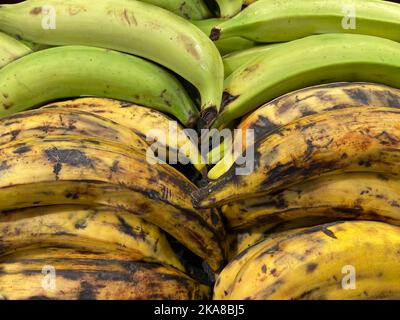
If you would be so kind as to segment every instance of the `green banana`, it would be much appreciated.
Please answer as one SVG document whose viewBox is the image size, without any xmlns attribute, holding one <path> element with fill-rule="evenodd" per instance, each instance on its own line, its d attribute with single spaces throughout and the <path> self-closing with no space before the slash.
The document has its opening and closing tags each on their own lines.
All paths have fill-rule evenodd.
<svg viewBox="0 0 400 320">
<path fill-rule="evenodd" d="M 182 86 L 169 72 L 154 64 L 140 58 L 117 52 L 99 48 L 79 46 L 66 46 L 48 49 L 31 54 L 9 64 L 0 71 L 0 116 L 5 116 L 43 104 L 52 100 L 85 95 L 101 96 L 134 102 L 166 112 L 171 113 L 183 123 L 187 125 L 192 125 L 196 119 L 197 110 Z"/>
<path fill-rule="evenodd" d="M 240 14 L 214 28 L 210 37 L 215 40 L 236 36 L 240 36 L 258 42 L 285 42 L 315 34 L 328 33 L 353 33 L 371 35 L 390 39 L 396 41 L 400 41 L 400 5 L 386 1 L 368 0 L 337 0 L 333 1 L 319 0 L 277 0 L 273 1 L 267 0 L 261 0 L 244 9 Z"/>
<path fill-rule="evenodd" d="M 256 43 L 241 37 L 231 37 L 231 38 L 215 41 L 214 43 L 221 55 L 224 55 L 235 51 L 242 50 L 254 47 Z M 201 30 L 202 30 L 205 35 L 209 36 L 211 31 L 213 27 L 219 24 L 224 19 L 216 18 L 210 18 L 212 19 L 200 20 L 196 20 L 190 21 Z"/>
<path fill-rule="evenodd" d="M 23 42 L 19 41 L 12 37 L 0 32 L 0 68 L 1 68 L 13 61 L 19 58 L 28 54 L 32 53 L 32 50 L 26 45 Z"/>
<path fill-rule="evenodd" d="M 94 1 L 68 0 L 29 0 L 19 4 L 0 6 L 0 29 L 10 34 L 38 43 L 53 45 L 84 45 L 107 48 L 137 55 L 158 63 L 170 69 L 192 83 L 199 91 L 201 98 L 202 117 L 206 124 L 215 118 L 222 99 L 223 77 L 223 66 L 220 54 L 210 39 L 188 21 L 166 10 L 140 1 L 122 0 L 102 0 Z M 44 21 L 49 23 L 43 28 Z M 49 7 L 54 10 L 53 15 Z M 163 95 L 161 90 L 158 95 Z"/>
<path fill-rule="evenodd" d="M 271 48 L 275 47 L 280 44 L 271 44 L 267 45 L 258 46 L 251 48 L 228 54 L 223 57 L 224 70 L 225 78 L 227 78 L 237 69 L 246 64 L 247 64 L 257 57 L 260 56 L 266 52 L 268 52 Z"/>
<path fill-rule="evenodd" d="M 215 0 L 217 3 L 219 7 L 220 15 L 222 18 L 229 18 L 235 16 L 236 14 L 240 12 L 243 4 L 243 0 Z"/>
<path fill-rule="evenodd" d="M 165 9 L 175 13 L 187 19 L 204 19 L 208 18 L 212 16 L 211 12 L 202 0 L 140 0 L 143 2 L 158 6 Z"/>
<path fill-rule="evenodd" d="M 269 50 L 232 73 L 225 81 L 224 97 L 220 113 L 212 126 L 217 128 L 252 111 L 264 103 L 284 94 L 292 91 L 313 85 L 338 81 L 360 81 L 380 83 L 400 88 L 400 44 L 391 40 L 365 35 L 337 34 L 325 34 L 312 36 L 282 44 Z"/>
</svg>

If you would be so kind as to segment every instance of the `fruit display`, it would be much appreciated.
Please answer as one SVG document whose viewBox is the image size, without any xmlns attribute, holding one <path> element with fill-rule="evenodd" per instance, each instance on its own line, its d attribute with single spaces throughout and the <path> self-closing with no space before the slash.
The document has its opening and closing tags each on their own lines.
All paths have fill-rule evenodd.
<svg viewBox="0 0 400 320">
<path fill-rule="evenodd" d="M 335 300 L 400 299 L 400 3 L 378 0 L 98 0 L 25 0 L 0 6 L 0 300 L 290 300 L 294 299 Z"/>
</svg>

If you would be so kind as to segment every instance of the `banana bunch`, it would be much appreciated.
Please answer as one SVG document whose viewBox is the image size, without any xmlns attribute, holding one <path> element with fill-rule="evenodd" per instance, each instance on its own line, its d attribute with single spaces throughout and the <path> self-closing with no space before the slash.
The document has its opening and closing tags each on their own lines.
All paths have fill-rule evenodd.
<svg viewBox="0 0 400 320">
<path fill-rule="evenodd" d="M 164 9 L 141 1 L 120 0 L 83 1 L 79 0 L 30 0 L 17 4 L 0 6 L 0 30 L 12 35 L 37 43 L 49 45 L 69 45 L 92 46 L 120 51 L 136 55 L 155 62 L 175 72 L 192 84 L 200 92 L 202 116 L 205 123 L 209 123 L 214 119 L 221 104 L 223 81 L 223 66 L 220 54 L 209 38 L 195 26 L 185 19 Z M 71 84 L 61 83 L 63 93 L 75 96 L 83 93 L 74 91 L 74 85 L 90 84 L 90 88 L 97 88 L 96 92 L 85 92 L 88 94 L 109 97 L 109 92 L 118 89 L 124 92 L 124 97 L 112 96 L 126 101 L 128 97 L 147 97 L 147 90 L 156 90 L 158 99 L 170 108 L 175 105 L 166 86 L 172 81 L 158 81 L 162 87 L 152 85 L 152 81 L 157 81 L 158 75 L 136 70 L 132 75 L 132 71 L 139 63 L 136 57 L 124 56 L 106 50 L 79 48 L 71 49 L 74 53 L 64 53 L 65 48 L 48 50 L 48 54 L 36 53 L 37 60 L 31 57 L 30 66 L 40 66 L 43 60 L 52 62 L 42 71 L 51 73 L 51 69 L 63 67 L 68 70 L 75 68 L 90 73 L 80 78 L 72 72 Z M 120 85 L 126 83 L 126 88 L 114 88 L 111 78 L 117 78 Z M 190 108 L 190 103 L 182 99 L 178 109 Z M 32 86 L 31 79 L 24 79 L 24 83 Z M 101 69 L 108 76 L 101 80 Z M 60 62 L 57 56 L 57 50 L 64 59 Z M 2 105 L 10 106 L 8 101 L 2 101 Z M 48 23 L 43 27 L 43 15 Z M 58 79 L 64 79 L 64 75 L 54 77 Z M 182 95 L 181 89 L 173 93 Z M 99 55 L 105 56 L 101 62 Z M 65 89 L 72 85 L 71 91 Z M 133 81 L 139 77 L 142 81 Z M 71 60 L 65 60 L 69 55 Z M 59 96 L 50 98 L 63 98 Z M 142 79 L 147 75 L 148 79 Z M 37 103 L 41 101 L 31 101 Z"/>
<path fill-rule="evenodd" d="M 31 54 L 10 63 L 0 70 L 0 116 L 5 116 L 41 105 L 52 100 L 85 95 L 108 97 L 133 102 L 172 114 L 184 124 L 188 126 L 192 126 L 198 115 L 197 109 L 180 83 L 172 75 L 162 68 L 152 63 L 136 57 L 104 49 L 84 46 L 64 46 L 42 50 Z"/>
<path fill-rule="evenodd" d="M 226 150 L 222 149 L 219 155 L 218 149 L 213 150 L 208 157 L 218 159 L 223 155 L 221 160 L 208 172 L 208 178 L 212 180 L 218 179 L 232 167 L 241 154 L 240 150 L 245 151 L 249 146 L 245 135 L 248 129 L 254 134 L 254 144 L 265 138 L 276 130 L 301 118 L 316 114 L 337 110 L 343 110 L 348 108 L 359 107 L 378 106 L 400 108 L 400 90 L 383 85 L 372 83 L 333 83 L 309 87 L 291 92 L 277 98 L 270 102 L 265 104 L 242 119 L 237 126 L 238 130 L 234 136 L 235 150 L 222 154 Z M 226 58 L 234 63 L 240 60 L 241 52 L 236 54 L 238 59 L 234 56 Z"/>
<path fill-rule="evenodd" d="M 89 252 L 76 249 L 60 248 L 47 248 L 18 252 L 0 257 L 1 274 L 0 279 L 0 291 L 4 299 L 15 300 L 27 299 L 32 300 L 43 299 L 82 300 L 160 300 L 164 299 L 177 300 L 205 299 L 209 297 L 210 291 L 209 287 L 201 284 L 192 279 L 182 272 L 174 268 L 156 263 L 146 262 L 135 260 L 134 256 L 125 254 L 121 252 L 111 252 L 97 251 Z"/>
<path fill-rule="evenodd" d="M 361 81 L 385 84 L 396 88 L 400 88 L 399 78 L 397 74 L 400 64 L 399 54 L 400 44 L 394 41 L 382 38 L 365 35 L 351 34 L 325 34 L 311 36 L 278 45 L 251 60 L 237 69 L 225 80 L 224 89 L 224 96 L 220 113 L 212 126 L 218 128 L 254 110 L 261 105 L 284 94 L 313 85 L 338 81 Z"/>
<path fill-rule="evenodd" d="M 195 206 L 201 208 L 213 207 L 260 195 L 269 194 L 286 188 L 293 185 L 326 175 L 354 172 L 373 172 L 397 176 L 399 170 L 398 165 L 400 138 L 400 132 L 397 124 L 400 116 L 399 110 L 395 108 L 370 106 L 362 108 L 355 107 L 316 114 L 297 120 L 283 127 L 277 129 L 271 134 L 257 143 L 254 148 L 253 171 L 247 175 L 236 175 L 236 170 L 244 165 L 236 164 L 223 176 L 193 194 Z"/>
<path fill-rule="evenodd" d="M 398 278 L 400 267 L 398 260 L 398 250 L 400 243 L 400 228 L 379 222 L 367 221 L 338 221 L 336 222 L 271 234 L 264 240 L 250 247 L 239 255 L 222 271 L 217 280 L 214 291 L 214 299 L 253 299 L 257 300 L 268 299 L 400 299 L 400 285 Z"/>
<path fill-rule="evenodd" d="M 79 111 L 84 111 L 108 119 L 133 131 L 133 133 L 143 138 L 147 144 L 154 148 L 154 152 L 158 152 L 158 159 L 168 159 L 169 151 L 173 151 L 177 153 L 177 161 L 181 160 L 185 164 L 189 162 L 200 172 L 204 169 L 206 162 L 202 157 L 197 147 L 186 132 L 183 127 L 164 114 L 154 109 L 116 100 L 88 97 L 90 98 L 81 98 L 73 100 L 61 101 L 41 107 L 45 109 L 67 110 L 72 113 Z M 93 132 L 93 136 L 98 136 L 102 132 Z M 133 143 L 125 140 L 126 141 L 128 145 Z"/>
</svg>

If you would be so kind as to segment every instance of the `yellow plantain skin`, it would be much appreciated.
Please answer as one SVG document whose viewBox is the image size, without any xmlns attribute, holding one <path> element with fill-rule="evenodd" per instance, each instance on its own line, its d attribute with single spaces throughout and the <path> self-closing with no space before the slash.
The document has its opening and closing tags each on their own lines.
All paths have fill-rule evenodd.
<svg viewBox="0 0 400 320">
<path fill-rule="evenodd" d="M 364 221 L 340 221 L 304 229 L 303 231 L 296 230 L 277 236 L 272 240 L 266 240 L 265 244 L 243 265 L 237 274 L 230 294 L 224 297 L 217 295 L 217 299 L 360 299 L 395 299 L 400 297 L 400 284 L 398 280 L 398 275 L 400 271 L 399 257 L 400 235 L 400 228 L 380 222 Z M 347 266 L 355 268 L 355 289 L 344 289 L 342 285 L 344 279 L 348 272 L 342 269 Z"/>
<path fill-rule="evenodd" d="M 163 266 L 158 264 L 132 260 L 131 256 L 113 252 L 86 252 L 77 250 L 49 248 L 45 249 L 22 252 L 12 255 L 2 257 L 0 261 L 0 267 L 2 271 L 0 277 L 0 293 L 5 299 L 14 300 L 60 299 L 65 300 L 146 300 L 150 299 L 165 300 L 176 299 L 180 300 L 203 299 L 208 298 L 210 291 L 209 287 L 198 283 L 180 271 L 171 267 Z M 54 288 L 47 288 L 43 284 L 53 284 L 48 280 L 49 274 L 42 272 L 43 268 L 53 267 L 55 271 L 55 279 Z"/>
<path fill-rule="evenodd" d="M 270 233 L 266 235 L 262 232 L 264 231 L 261 225 L 259 229 L 251 230 L 251 232 L 257 232 L 255 236 L 249 238 L 241 243 L 240 236 L 237 236 L 237 240 L 235 240 L 235 234 L 230 234 L 229 237 L 231 247 L 229 252 L 230 256 L 230 261 L 219 274 L 214 287 L 214 299 L 219 300 L 229 296 L 234 285 L 236 276 L 244 265 L 263 247 L 268 243 L 271 243 L 276 237 L 280 237 L 289 233 L 289 230 L 278 233 Z M 305 230 L 301 228 L 290 231 L 291 232 L 299 232 Z M 243 250 L 239 250 L 239 246 L 243 247 Z M 247 243 L 248 247 L 244 248 Z"/>
<path fill-rule="evenodd" d="M 150 130 L 155 129 L 162 135 L 163 142 L 160 137 L 157 139 L 161 146 L 173 150 L 177 149 L 184 152 L 184 154 L 198 171 L 204 170 L 205 165 L 205 161 L 201 159 L 201 156 L 196 145 L 190 139 L 184 131 L 184 128 L 177 122 L 166 115 L 156 110 L 126 102 L 109 99 L 89 97 L 53 103 L 43 107 L 46 109 L 56 109 L 79 110 L 89 112 L 113 121 L 128 128 L 144 139 L 150 144 L 155 143 L 151 139 Z M 175 131 L 170 129 L 172 120 Z"/>
<path fill-rule="evenodd" d="M 240 200 L 222 207 L 222 212 L 227 222 L 227 226 L 232 230 L 243 229 L 262 224 L 275 225 L 290 220 L 312 217 L 328 216 L 334 219 L 346 219 L 377 220 L 393 224 L 400 225 L 400 180 L 380 174 L 368 173 L 348 173 L 346 174 L 322 177 L 301 184 L 295 185 L 274 194 Z"/>
<path fill-rule="evenodd" d="M 317 114 L 330 111 L 337 109 L 344 109 L 354 107 L 379 106 L 400 108 L 400 90 L 379 84 L 358 82 L 349 83 L 347 82 L 340 82 L 310 87 L 295 91 L 282 96 L 264 105 L 253 112 L 243 119 L 238 126 L 238 129 L 242 130 L 242 150 L 245 150 L 248 146 L 244 137 L 246 130 L 254 130 L 254 143 L 268 136 L 275 130 L 299 119 L 313 114 Z M 208 177 L 213 180 L 217 179 L 227 172 L 237 159 L 240 154 L 238 154 L 229 159 L 226 157 L 219 162 L 215 167 L 210 170 Z M 236 137 L 240 137 L 240 130 Z"/>
<path fill-rule="evenodd" d="M 131 212 L 152 223 L 169 233 L 189 249 L 207 261 L 213 270 L 219 270 L 224 263 L 225 249 L 223 241 L 224 229 L 219 215 L 215 211 L 193 209 L 190 195 L 196 188 L 189 180 L 169 165 L 150 164 L 145 157 L 131 149 L 90 138 L 80 139 L 71 139 L 71 137 L 53 137 L 44 139 L 23 140 L 0 147 L 0 156 L 3 160 L 0 164 L 1 171 L 0 192 L 0 211 L 37 206 L 67 204 L 102 205 L 114 207 Z"/>
<path fill-rule="evenodd" d="M 71 136 L 82 137 L 82 140 L 86 136 L 121 144 L 133 149 L 138 152 L 145 154 L 148 147 L 142 136 L 111 120 L 99 116 L 95 114 L 77 110 L 72 110 L 64 108 L 58 108 L 56 109 L 40 109 L 22 112 L 5 118 L 0 119 L 0 129 L 1 133 L 0 140 L 0 146 L 15 141 L 32 138 L 43 138 L 51 136 Z"/>
<path fill-rule="evenodd" d="M 14 251 L 34 248 L 58 246 L 83 250 L 99 250 L 120 251 L 142 257 L 141 260 L 169 265 L 183 271 L 185 270 L 182 264 L 170 246 L 163 232 L 157 227 L 128 212 L 107 207 L 63 206 L 47 206 L 22 209 L 0 214 L 0 254 L 5 255 Z"/>
<path fill-rule="evenodd" d="M 399 171 L 400 152 L 400 128 L 398 124 L 400 117 L 400 110 L 392 108 L 378 107 L 367 107 L 363 108 L 350 108 L 343 110 L 339 110 L 308 116 L 276 130 L 273 134 L 255 144 L 254 171 L 247 175 L 240 176 L 236 175 L 236 165 L 217 181 L 211 183 L 206 187 L 193 193 L 195 207 L 212 207 L 263 194 L 267 194 L 316 177 L 320 175 L 335 174 L 349 172 L 369 172 L 384 173 L 396 175 Z"/>
</svg>

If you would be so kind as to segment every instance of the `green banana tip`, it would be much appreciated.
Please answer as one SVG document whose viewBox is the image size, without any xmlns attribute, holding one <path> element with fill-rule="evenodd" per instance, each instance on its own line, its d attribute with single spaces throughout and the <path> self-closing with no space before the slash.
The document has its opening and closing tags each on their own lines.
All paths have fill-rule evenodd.
<svg viewBox="0 0 400 320">
<path fill-rule="evenodd" d="M 210 34 L 210 39 L 214 41 L 215 41 L 219 40 L 221 32 L 221 29 L 218 27 L 213 27 Z"/>
</svg>

